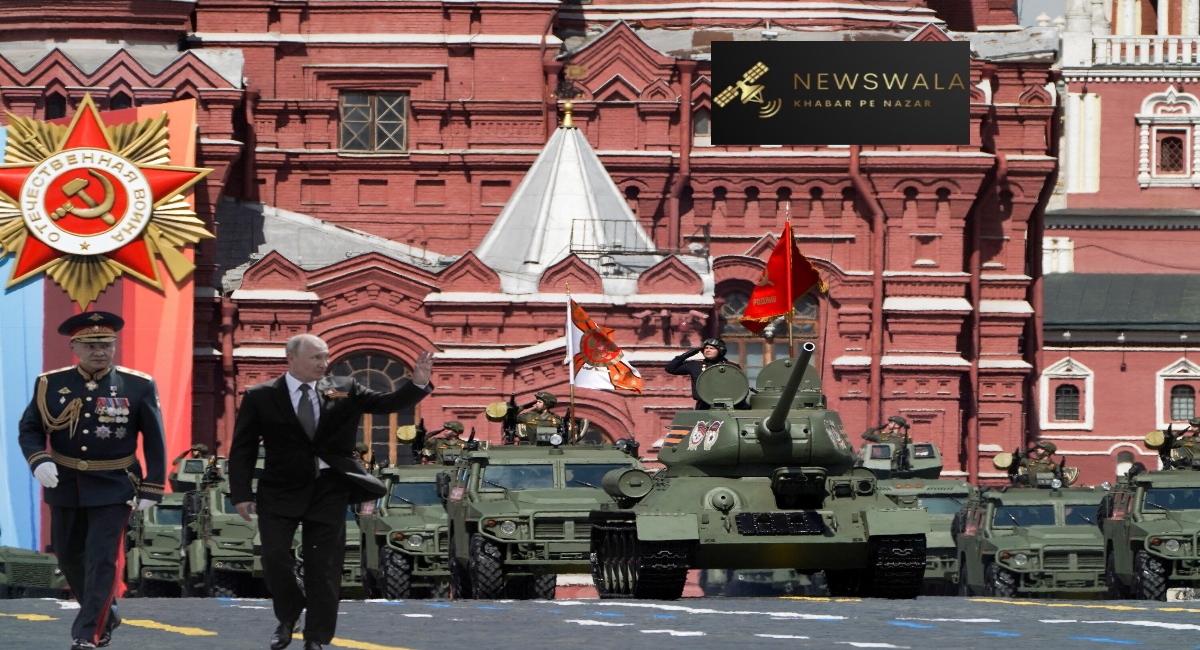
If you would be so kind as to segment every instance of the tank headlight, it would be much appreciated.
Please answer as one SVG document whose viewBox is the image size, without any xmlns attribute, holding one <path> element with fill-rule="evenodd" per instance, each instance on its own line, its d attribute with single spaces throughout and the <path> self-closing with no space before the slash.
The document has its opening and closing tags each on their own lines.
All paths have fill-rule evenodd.
<svg viewBox="0 0 1200 650">
<path fill-rule="evenodd" d="M 415 548 L 421 546 L 424 540 L 420 534 L 413 534 L 408 536 L 406 542 L 408 546 Z"/>
<path fill-rule="evenodd" d="M 504 535 L 511 536 L 515 534 L 517 527 L 515 523 L 511 521 L 504 521 L 499 527 L 500 532 Z"/>
<path fill-rule="evenodd" d="M 1018 553 L 1013 556 L 1012 560 L 1014 565 L 1020 567 L 1026 566 L 1028 563 L 1028 556 L 1023 553 Z"/>
<path fill-rule="evenodd" d="M 1172 553 L 1176 553 L 1180 550 L 1181 546 L 1180 542 L 1175 539 L 1169 539 L 1163 545 L 1166 551 Z"/>
<path fill-rule="evenodd" d="M 1053 489 L 1061 488 L 1063 484 L 1061 480 L 1057 478 L 1052 479 L 1050 484 Z"/>
<path fill-rule="evenodd" d="M 555 433 L 550 436 L 549 440 L 551 445 L 556 446 L 560 446 L 563 442 L 563 438 L 561 434 Z"/>
<path fill-rule="evenodd" d="M 866 479 L 858 481 L 856 487 L 858 494 L 867 495 L 873 491 L 874 485 L 870 480 L 864 480 Z"/>
</svg>

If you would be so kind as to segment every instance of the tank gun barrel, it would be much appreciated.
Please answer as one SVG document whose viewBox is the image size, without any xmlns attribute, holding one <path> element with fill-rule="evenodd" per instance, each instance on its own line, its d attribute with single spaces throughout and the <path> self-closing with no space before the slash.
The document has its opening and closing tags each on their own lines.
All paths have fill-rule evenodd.
<svg viewBox="0 0 1200 650">
<path fill-rule="evenodd" d="M 801 345 L 801 350 L 787 382 L 781 391 L 778 402 L 774 407 L 770 415 L 758 425 L 756 432 L 759 439 L 773 438 L 787 431 L 788 415 L 797 392 L 815 349 L 815 345 L 811 342 L 806 342 Z"/>
</svg>

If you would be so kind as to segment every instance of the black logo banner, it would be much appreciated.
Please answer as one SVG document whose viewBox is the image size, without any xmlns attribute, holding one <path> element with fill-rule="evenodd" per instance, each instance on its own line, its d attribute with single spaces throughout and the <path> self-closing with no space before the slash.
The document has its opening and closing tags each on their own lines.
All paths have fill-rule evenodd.
<svg viewBox="0 0 1200 650">
<path fill-rule="evenodd" d="M 970 144 L 970 44 L 966 42 L 804 42 L 713 42 L 712 47 L 712 143 L 718 145 L 931 144 L 957 145 Z"/>
</svg>

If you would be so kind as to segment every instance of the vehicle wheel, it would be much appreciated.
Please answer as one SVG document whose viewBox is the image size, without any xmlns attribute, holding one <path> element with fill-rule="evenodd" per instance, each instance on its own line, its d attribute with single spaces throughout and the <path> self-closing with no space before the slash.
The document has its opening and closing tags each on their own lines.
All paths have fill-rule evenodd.
<svg viewBox="0 0 1200 650">
<path fill-rule="evenodd" d="M 384 545 L 380 550 L 379 562 L 382 592 L 383 598 L 390 600 L 401 600 L 409 598 L 411 594 L 411 580 L 412 568 L 411 563 L 407 557 L 391 548 Z"/>
<path fill-rule="evenodd" d="M 1121 600 L 1130 598 L 1130 591 L 1126 586 L 1122 584 L 1116 573 L 1115 564 L 1115 558 L 1113 550 L 1110 548 L 1107 553 L 1106 564 L 1105 581 L 1108 589 L 1107 598 L 1113 600 Z"/>
<path fill-rule="evenodd" d="M 863 595 L 865 584 L 865 576 L 862 570 L 826 570 L 825 574 L 829 595 L 837 597 L 854 597 Z"/>
<path fill-rule="evenodd" d="M 476 599 L 498 599 L 503 597 L 504 589 L 504 580 L 503 567 L 501 559 L 501 550 L 498 545 L 486 539 L 481 535 L 475 532 L 470 539 L 469 571 L 472 590 Z"/>
<path fill-rule="evenodd" d="M 992 562 L 985 569 L 985 582 L 984 586 L 985 596 L 1009 598 L 1015 597 L 1017 589 L 1017 580 L 1015 574 Z"/>
<path fill-rule="evenodd" d="M 506 590 L 507 596 L 515 599 L 528 600 L 532 599 L 551 600 L 555 597 L 557 578 L 556 574 L 524 576 L 517 578 L 509 578 Z"/>
<path fill-rule="evenodd" d="M 1135 553 L 1134 562 L 1133 594 L 1136 599 L 1166 601 L 1167 582 L 1166 568 L 1162 561 L 1151 555 L 1143 549 Z"/>
<path fill-rule="evenodd" d="M 138 597 L 145 598 L 157 598 L 170 597 L 172 594 L 168 584 L 163 581 L 142 579 L 138 581 L 136 591 Z"/>
<path fill-rule="evenodd" d="M 205 581 L 206 590 L 209 597 L 220 598 L 234 598 L 238 596 L 237 589 L 237 575 L 229 572 L 214 569 L 210 567 L 207 573 Z"/>
<path fill-rule="evenodd" d="M 472 599 L 474 596 L 471 588 L 470 577 L 466 567 L 463 567 L 454 556 L 455 541 L 452 537 L 449 541 L 450 550 L 448 560 L 450 576 L 450 587 L 451 591 L 450 596 L 453 599 Z"/>
<path fill-rule="evenodd" d="M 428 589 L 428 597 L 432 599 L 449 599 L 451 596 L 451 582 L 447 579 L 437 579 Z"/>
</svg>

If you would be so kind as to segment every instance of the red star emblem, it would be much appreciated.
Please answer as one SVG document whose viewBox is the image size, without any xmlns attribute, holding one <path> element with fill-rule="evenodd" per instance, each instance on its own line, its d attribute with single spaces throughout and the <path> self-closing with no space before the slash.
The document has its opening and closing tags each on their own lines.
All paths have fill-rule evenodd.
<svg viewBox="0 0 1200 650">
<path fill-rule="evenodd" d="M 27 234 L 22 244 L 14 248 L 16 260 L 10 286 L 53 266 L 61 258 L 75 256 L 101 258 L 118 268 L 107 280 L 100 279 L 99 291 L 123 271 L 161 289 L 156 257 L 165 245 L 160 233 L 170 225 L 155 225 L 154 210 L 177 197 L 208 174 L 210 170 L 138 162 L 137 145 L 128 138 L 118 147 L 114 132 L 105 125 L 93 101 L 87 96 L 55 147 L 39 161 L 35 156 L 22 156 L 28 162 L 0 165 L 0 197 L 19 207 Z M 165 139 L 165 123 L 158 129 L 143 129 L 145 142 L 155 137 Z M 13 123 L 21 118 L 10 116 L 10 151 L 14 136 Z M 56 277 L 75 301 L 80 301 L 66 282 Z M 28 129 L 22 132 L 25 141 L 33 141 Z M 95 284 L 97 277 L 83 282 Z M 44 154 L 47 147 L 37 149 Z"/>
</svg>

